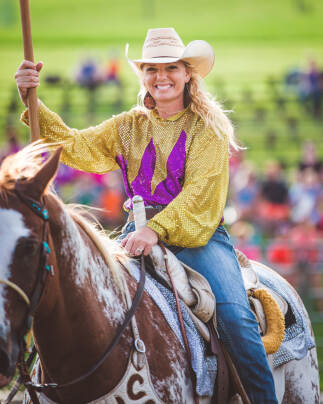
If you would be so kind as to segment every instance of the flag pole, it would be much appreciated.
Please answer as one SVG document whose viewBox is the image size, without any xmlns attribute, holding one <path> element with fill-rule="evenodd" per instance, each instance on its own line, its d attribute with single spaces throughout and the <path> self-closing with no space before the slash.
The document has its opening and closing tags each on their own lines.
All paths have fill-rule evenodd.
<svg viewBox="0 0 323 404">
<path fill-rule="evenodd" d="M 32 39 L 30 13 L 29 0 L 20 0 L 20 6 L 21 20 L 23 41 L 24 51 L 24 59 L 34 63 L 34 59 Z M 31 142 L 32 142 L 40 138 L 40 133 L 38 117 L 38 104 L 36 88 L 28 88 L 27 100 L 29 111 L 30 133 L 31 138 Z"/>
</svg>

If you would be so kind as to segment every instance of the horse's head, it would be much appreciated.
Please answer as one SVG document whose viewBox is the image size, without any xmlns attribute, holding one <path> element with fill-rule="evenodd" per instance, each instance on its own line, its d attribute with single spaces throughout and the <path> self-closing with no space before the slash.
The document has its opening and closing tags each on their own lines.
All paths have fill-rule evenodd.
<svg viewBox="0 0 323 404">
<path fill-rule="evenodd" d="M 40 274 L 44 251 L 44 230 L 46 220 L 37 213 L 38 208 L 42 209 L 43 199 L 49 184 L 55 176 L 59 163 L 60 149 L 56 152 L 42 165 L 39 158 L 44 148 L 29 146 L 21 152 L 7 158 L 3 163 L 0 169 L 0 387 L 7 385 L 13 377 L 18 359 L 22 353 L 23 339 L 29 325 L 32 304 L 37 286 L 41 278 Z"/>
</svg>

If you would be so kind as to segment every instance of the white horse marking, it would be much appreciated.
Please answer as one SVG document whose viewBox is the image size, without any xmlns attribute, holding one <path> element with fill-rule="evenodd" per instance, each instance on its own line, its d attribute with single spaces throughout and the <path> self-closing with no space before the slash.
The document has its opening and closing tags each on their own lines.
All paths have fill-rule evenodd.
<svg viewBox="0 0 323 404">
<path fill-rule="evenodd" d="M 320 399 L 319 394 L 319 378 L 316 348 L 313 348 L 308 351 L 306 356 L 300 360 L 292 360 L 285 365 L 286 381 L 286 390 L 283 402 L 283 404 L 295 403 L 310 404 L 319 404 Z"/>
<path fill-rule="evenodd" d="M 112 321 L 114 325 L 121 323 L 125 315 L 125 308 L 119 303 L 118 292 L 104 261 L 101 256 L 93 256 L 93 253 L 84 241 L 78 227 L 65 211 L 61 216 L 61 220 L 63 224 L 64 234 L 63 232 L 64 242 L 62 252 L 66 258 L 73 256 L 74 262 L 74 266 L 78 271 L 74 274 L 77 287 L 83 287 L 84 281 L 89 280 L 96 293 L 97 298 L 105 306 L 104 310 L 106 317 Z"/>
<path fill-rule="evenodd" d="M 31 231 L 25 226 L 22 214 L 14 210 L 0 208 L 0 279 L 7 280 L 10 278 L 10 267 L 13 259 L 13 255 L 18 241 L 21 237 L 28 237 Z M 1 319 L 6 319 L 5 312 L 5 285 L 0 284 L 0 319 L 2 320 L 0 324 L 0 336 L 6 336 L 8 324 Z"/>
<path fill-rule="evenodd" d="M 172 349 L 169 349 L 167 353 L 168 360 L 174 373 L 170 376 L 162 380 L 158 380 L 155 376 L 151 374 L 151 376 L 155 389 L 159 394 L 159 396 L 163 396 L 164 390 L 168 391 L 170 396 L 174 402 L 179 403 L 188 404 L 192 402 L 193 392 L 193 387 L 191 381 L 187 376 L 185 370 L 185 363 L 184 354 L 179 352 L 175 353 Z M 180 357 L 177 355 L 180 354 Z"/>
</svg>

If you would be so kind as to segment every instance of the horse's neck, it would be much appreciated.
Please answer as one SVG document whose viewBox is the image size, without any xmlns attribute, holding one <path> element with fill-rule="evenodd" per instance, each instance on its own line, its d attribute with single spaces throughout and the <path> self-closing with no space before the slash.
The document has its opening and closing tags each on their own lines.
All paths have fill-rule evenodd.
<svg viewBox="0 0 323 404">
<path fill-rule="evenodd" d="M 85 231 L 64 211 L 62 211 L 59 218 L 61 225 L 61 232 L 54 234 L 55 249 L 60 253 L 56 255 L 58 263 L 60 278 L 60 286 L 67 300 L 70 301 L 72 295 L 75 302 L 79 301 L 83 305 L 85 303 L 94 306 L 105 314 L 107 321 L 118 324 L 124 316 L 124 306 L 121 294 L 105 261 L 98 249 Z"/>
<path fill-rule="evenodd" d="M 93 365 L 93 358 L 99 358 L 103 351 L 115 333 L 115 328 L 122 322 L 126 309 L 120 292 L 107 265 L 96 247 L 84 230 L 73 220 L 65 210 L 61 208 L 50 212 L 51 216 L 50 229 L 52 245 L 56 258 L 55 278 L 56 282 L 50 278 L 47 286 L 48 294 L 54 296 L 55 301 L 50 312 L 35 317 L 34 326 L 35 335 L 42 362 L 46 369 L 48 374 L 55 378 L 58 370 L 62 380 L 70 380 L 74 372 L 65 365 L 66 375 L 62 375 L 62 361 L 76 364 L 77 368 L 83 368 L 87 370 Z M 86 358 L 81 357 L 81 352 L 86 352 Z M 51 283 L 55 290 L 51 290 Z"/>
</svg>

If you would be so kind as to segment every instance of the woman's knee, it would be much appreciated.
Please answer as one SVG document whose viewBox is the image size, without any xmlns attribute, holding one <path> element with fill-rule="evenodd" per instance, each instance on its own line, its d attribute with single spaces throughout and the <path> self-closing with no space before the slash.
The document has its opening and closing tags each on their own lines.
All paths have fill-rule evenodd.
<svg viewBox="0 0 323 404">
<path fill-rule="evenodd" d="M 258 333 L 258 324 L 254 314 L 249 307 L 235 303 L 221 303 L 217 305 L 216 312 L 219 326 L 223 328 L 230 333 L 238 334 L 242 334 L 247 332 L 251 330 L 256 330 Z"/>
</svg>

